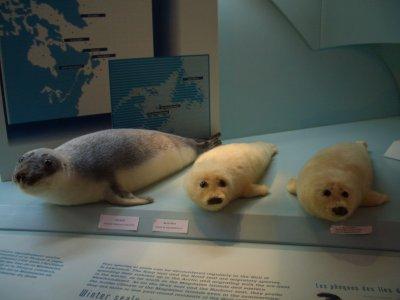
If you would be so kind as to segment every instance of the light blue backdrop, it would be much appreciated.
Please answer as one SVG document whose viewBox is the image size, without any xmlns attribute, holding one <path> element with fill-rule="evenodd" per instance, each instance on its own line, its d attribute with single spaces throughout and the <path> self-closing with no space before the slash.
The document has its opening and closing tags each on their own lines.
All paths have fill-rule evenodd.
<svg viewBox="0 0 400 300">
<path fill-rule="evenodd" d="M 399 93 L 392 74 L 383 61 L 370 46 L 351 46 L 315 51 L 311 50 L 287 19 L 269 0 L 219 0 L 219 26 L 221 127 L 224 138 L 228 138 L 346 122 L 399 115 L 400 109 Z"/>
</svg>

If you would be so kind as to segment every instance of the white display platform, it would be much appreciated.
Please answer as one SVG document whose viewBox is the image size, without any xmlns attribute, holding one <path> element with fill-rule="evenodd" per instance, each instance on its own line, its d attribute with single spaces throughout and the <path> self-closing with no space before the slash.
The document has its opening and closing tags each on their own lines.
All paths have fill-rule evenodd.
<svg viewBox="0 0 400 300">
<path fill-rule="evenodd" d="M 347 299 L 400 299 L 400 283 L 399 279 L 400 259 L 399 253 L 309 247 L 238 243 L 143 238 L 22 232 L 0 232 L 0 299 L 14 300 L 27 299 L 32 300 L 53 299 L 64 300 L 93 299 L 113 300 L 176 299 L 283 299 L 297 300 L 328 299 L 334 300 Z"/>
<path fill-rule="evenodd" d="M 400 202 L 399 195 L 400 161 L 382 157 L 386 150 L 400 136 L 400 117 L 374 120 L 284 132 L 225 141 L 227 143 L 240 141 L 245 142 L 260 140 L 276 143 L 280 152 L 274 159 L 266 175 L 262 181 L 270 186 L 271 194 L 265 197 L 252 199 L 238 199 L 221 212 L 215 213 L 202 210 L 189 200 L 182 187 L 182 177 L 186 170 L 138 194 L 152 196 L 156 201 L 150 205 L 131 207 L 118 207 L 103 203 L 73 207 L 64 207 L 46 204 L 37 199 L 23 194 L 11 183 L 1 183 L 0 188 L 0 229 L 69 232 L 99 234 L 169 237 L 226 241 L 258 242 L 389 250 L 400 250 L 400 240 L 397 235 L 400 230 Z M 360 208 L 350 220 L 339 224 L 362 226 L 372 226 L 372 233 L 367 235 L 339 235 L 330 233 L 331 223 L 309 216 L 304 212 L 296 198 L 286 192 L 286 183 L 291 177 L 296 175 L 305 162 L 319 149 L 341 141 L 365 140 L 368 144 L 375 170 L 375 189 L 387 193 L 392 201 L 382 206 L 370 208 Z M 136 216 L 140 218 L 137 231 L 109 229 L 98 229 L 100 214 L 127 216 Z M 153 223 L 157 218 L 189 220 L 188 233 L 153 232 Z"/>
</svg>

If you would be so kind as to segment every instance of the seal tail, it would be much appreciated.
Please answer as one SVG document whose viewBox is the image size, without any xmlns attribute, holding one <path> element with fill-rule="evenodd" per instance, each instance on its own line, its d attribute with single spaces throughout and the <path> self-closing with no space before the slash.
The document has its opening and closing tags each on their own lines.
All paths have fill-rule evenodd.
<svg viewBox="0 0 400 300">
<path fill-rule="evenodd" d="M 271 155 L 271 157 L 278 153 L 278 149 L 277 146 L 271 143 L 269 143 L 261 141 L 256 141 L 255 144 L 260 146 L 266 153 L 267 154 Z"/>
<path fill-rule="evenodd" d="M 368 149 L 368 145 L 367 142 L 363 141 L 359 140 L 361 141 L 356 141 L 356 143 L 362 145 L 367 149 Z"/>
<path fill-rule="evenodd" d="M 195 139 L 196 146 L 203 151 L 206 151 L 218 146 L 222 144 L 221 140 L 220 139 L 221 133 L 219 133 L 212 135 L 210 138 L 206 139 Z"/>
</svg>

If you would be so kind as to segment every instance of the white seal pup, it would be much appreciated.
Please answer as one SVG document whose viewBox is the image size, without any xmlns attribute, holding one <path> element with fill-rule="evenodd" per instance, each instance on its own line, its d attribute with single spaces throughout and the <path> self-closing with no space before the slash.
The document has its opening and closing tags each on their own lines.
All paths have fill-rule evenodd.
<svg viewBox="0 0 400 300">
<path fill-rule="evenodd" d="M 261 184 L 256 184 L 265 171 L 277 149 L 275 145 L 262 142 L 255 142 L 253 143 L 240 143 L 223 145 L 209 151 L 199 156 L 188 173 L 185 178 L 185 186 L 187 193 L 191 199 L 201 207 L 207 210 L 213 211 L 217 211 L 225 207 L 228 203 L 237 198 L 244 197 L 248 198 L 259 196 L 265 196 L 268 192 L 268 186 Z"/>
<path fill-rule="evenodd" d="M 61 205 L 75 205 L 103 201 L 107 201 L 113 204 L 131 206 L 151 203 L 152 199 L 147 197 L 139 198 L 132 193 L 155 182 L 179 170 L 193 162 L 199 154 L 219 144 L 219 135 L 215 135 L 208 140 L 196 140 L 151 130 L 133 129 L 110 129 L 81 136 L 71 140 L 54 149 L 41 148 L 28 152 L 21 157 L 14 171 L 13 179 L 23 191 L 29 194 L 41 197 L 49 202 Z"/>
<path fill-rule="evenodd" d="M 372 164 L 367 149 L 367 144 L 364 142 L 352 142 L 348 143 L 340 143 L 321 150 L 314 155 L 304 166 L 300 172 L 297 179 L 291 179 L 287 186 L 289 192 L 297 196 L 301 204 L 308 213 L 320 218 L 332 221 L 340 221 L 350 217 L 359 206 L 375 206 L 380 205 L 388 201 L 388 196 L 372 190 L 373 174 Z"/>
</svg>

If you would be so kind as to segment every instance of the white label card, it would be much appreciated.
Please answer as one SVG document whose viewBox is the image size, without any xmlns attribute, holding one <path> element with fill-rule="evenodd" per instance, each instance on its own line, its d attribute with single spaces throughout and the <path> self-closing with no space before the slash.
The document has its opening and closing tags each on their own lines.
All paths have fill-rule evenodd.
<svg viewBox="0 0 400 300">
<path fill-rule="evenodd" d="M 133 216 L 110 215 L 109 215 L 101 214 L 98 226 L 98 228 L 105 229 L 127 230 L 133 231 L 137 231 L 139 222 L 139 217 Z"/>
<path fill-rule="evenodd" d="M 371 234 L 372 232 L 372 226 L 368 225 L 364 226 L 359 226 L 339 225 L 331 225 L 330 230 L 331 234 L 351 234 L 360 235 Z"/>
<path fill-rule="evenodd" d="M 397 140 L 393 142 L 384 155 L 385 157 L 394 159 L 399 160 L 400 160 L 400 140 Z"/>
<path fill-rule="evenodd" d="M 158 232 L 180 233 L 187 233 L 188 231 L 188 224 L 189 224 L 188 220 L 165 219 L 164 219 L 156 219 L 153 224 L 153 231 Z"/>
</svg>

